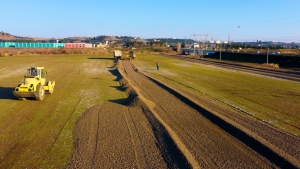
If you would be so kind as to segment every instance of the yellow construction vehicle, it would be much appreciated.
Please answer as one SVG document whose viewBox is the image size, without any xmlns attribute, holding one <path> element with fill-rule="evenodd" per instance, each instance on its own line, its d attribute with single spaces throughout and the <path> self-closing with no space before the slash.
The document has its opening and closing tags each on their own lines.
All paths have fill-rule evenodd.
<svg viewBox="0 0 300 169">
<path fill-rule="evenodd" d="M 27 97 L 33 97 L 37 100 L 43 100 L 46 92 L 47 93 L 52 94 L 54 90 L 55 82 L 56 81 L 47 81 L 45 77 L 47 73 L 47 71 L 43 69 L 45 68 L 43 67 L 31 67 L 27 69 L 27 75 L 25 75 L 23 81 L 17 86 L 13 92 L 13 96 L 14 95 L 21 100 L 22 100 Z"/>
<path fill-rule="evenodd" d="M 129 59 L 135 59 L 135 57 L 136 57 L 134 52 L 132 51 L 130 51 L 129 54 L 127 54 L 125 59 L 131 60 Z"/>
</svg>

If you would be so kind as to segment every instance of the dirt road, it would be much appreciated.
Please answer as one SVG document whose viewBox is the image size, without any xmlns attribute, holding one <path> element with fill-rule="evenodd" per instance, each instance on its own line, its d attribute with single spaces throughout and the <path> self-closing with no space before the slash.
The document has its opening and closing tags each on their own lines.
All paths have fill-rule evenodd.
<svg viewBox="0 0 300 169">
<path fill-rule="evenodd" d="M 217 107 L 211 103 L 207 103 L 211 110 L 219 112 L 222 118 L 202 108 L 190 100 L 202 100 L 187 92 L 184 98 L 173 90 L 145 76 L 128 61 L 123 61 L 119 71 L 121 75 L 117 78 L 123 86 L 122 90 L 129 93 L 130 104 L 120 100 L 115 100 L 89 109 L 76 125 L 75 151 L 69 164 L 69 168 L 147 168 L 293 168 L 300 167 L 299 158 L 299 138 L 284 133 L 262 123 L 256 122 L 252 119 L 244 118 L 239 115 Z M 263 135 L 269 133 L 270 139 Z"/>
</svg>

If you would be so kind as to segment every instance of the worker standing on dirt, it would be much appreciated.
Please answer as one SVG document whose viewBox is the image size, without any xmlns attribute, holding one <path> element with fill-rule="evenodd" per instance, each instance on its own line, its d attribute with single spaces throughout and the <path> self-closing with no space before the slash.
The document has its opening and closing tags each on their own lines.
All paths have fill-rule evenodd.
<svg viewBox="0 0 300 169">
<path fill-rule="evenodd" d="M 159 62 L 156 63 L 157 70 L 159 70 Z"/>
</svg>

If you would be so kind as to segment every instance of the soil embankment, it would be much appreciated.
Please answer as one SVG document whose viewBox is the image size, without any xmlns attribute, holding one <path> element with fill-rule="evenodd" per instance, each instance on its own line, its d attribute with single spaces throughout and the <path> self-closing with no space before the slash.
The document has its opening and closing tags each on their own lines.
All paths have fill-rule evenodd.
<svg viewBox="0 0 300 169">
<path fill-rule="evenodd" d="M 198 98 L 192 95 L 183 97 L 176 92 L 157 82 L 153 79 L 151 80 L 140 72 L 132 65 L 130 61 L 123 61 L 123 67 L 119 68 L 120 72 L 123 77 L 116 77 L 119 79 L 124 91 L 128 92 L 128 103 L 124 102 L 112 101 L 92 108 L 86 112 L 78 122 L 75 131 L 75 151 L 68 167 L 73 168 L 183 168 L 293 168 L 299 165 L 297 158 L 292 151 L 298 150 L 296 144 L 300 139 L 290 136 L 294 139 L 290 149 L 279 148 L 270 144 L 271 150 L 267 145 L 271 140 L 267 140 L 262 144 L 258 139 L 251 136 L 251 132 L 255 133 L 261 133 L 257 129 L 265 125 L 256 126 L 258 123 L 247 122 L 250 131 L 249 133 L 236 127 L 242 125 L 243 120 L 248 120 L 242 118 L 235 121 L 230 114 L 226 116 L 229 120 L 224 120 L 202 108 L 189 100 L 194 99 Z M 275 134 L 271 128 L 270 133 L 280 138 L 286 136 L 280 132 Z M 217 110 L 212 103 L 207 103 L 212 109 Z M 223 112 L 222 117 L 231 112 Z M 228 121 L 234 121 L 235 124 L 229 124 Z M 277 152 L 273 149 L 279 149 Z"/>
<path fill-rule="evenodd" d="M 190 168 L 190 166 L 185 158 L 178 149 L 166 130 L 155 118 L 150 111 L 148 107 L 141 99 L 129 83 L 127 79 L 122 77 L 117 69 L 112 73 L 117 76 L 116 80 L 119 80 L 122 90 L 128 94 L 128 100 L 113 101 L 93 107 L 86 112 L 77 123 L 74 133 L 75 135 L 75 150 L 71 160 L 70 160 L 68 168 Z"/>
</svg>

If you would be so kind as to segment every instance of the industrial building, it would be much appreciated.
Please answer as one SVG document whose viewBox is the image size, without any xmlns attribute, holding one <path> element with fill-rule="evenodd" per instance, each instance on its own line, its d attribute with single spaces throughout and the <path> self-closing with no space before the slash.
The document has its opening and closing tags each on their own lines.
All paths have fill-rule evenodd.
<svg viewBox="0 0 300 169">
<path fill-rule="evenodd" d="M 92 47 L 92 44 L 84 43 L 65 43 L 65 48 L 88 48 Z"/>
<path fill-rule="evenodd" d="M 93 47 L 93 45 L 88 43 L 47 43 L 29 42 L 0 42 L 0 48 L 89 48 Z"/>
<path fill-rule="evenodd" d="M 0 48 L 64 48 L 64 43 L 41 43 L 33 42 L 35 43 L 21 42 L 0 42 Z"/>
</svg>

